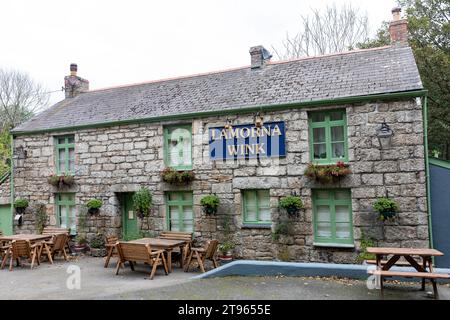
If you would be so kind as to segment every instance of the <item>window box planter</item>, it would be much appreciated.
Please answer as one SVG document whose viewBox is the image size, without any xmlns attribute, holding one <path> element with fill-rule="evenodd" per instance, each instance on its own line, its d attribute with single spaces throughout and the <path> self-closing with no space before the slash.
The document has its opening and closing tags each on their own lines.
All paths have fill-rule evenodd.
<svg viewBox="0 0 450 320">
<path fill-rule="evenodd" d="M 175 185 L 185 185 L 189 184 L 195 179 L 195 175 L 193 171 L 192 170 L 180 171 L 175 170 L 171 168 L 165 168 L 161 173 L 161 177 L 164 182 Z"/>
<path fill-rule="evenodd" d="M 71 187 L 74 183 L 74 177 L 70 175 L 60 175 L 62 176 L 56 175 L 52 175 L 48 177 L 47 180 L 49 184 L 59 188 L 63 188 L 65 186 Z"/>
<path fill-rule="evenodd" d="M 351 174 L 351 170 L 348 167 L 348 165 L 341 162 L 337 162 L 336 164 L 330 165 L 322 165 L 318 164 L 310 163 L 304 173 L 308 177 L 311 179 L 321 183 L 326 184 L 334 183 L 338 182 L 341 178 Z"/>
</svg>

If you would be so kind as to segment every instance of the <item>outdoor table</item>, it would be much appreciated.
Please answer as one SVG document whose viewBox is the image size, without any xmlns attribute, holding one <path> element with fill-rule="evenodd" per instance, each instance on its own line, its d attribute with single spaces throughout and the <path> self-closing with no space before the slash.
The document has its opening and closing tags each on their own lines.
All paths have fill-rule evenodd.
<svg viewBox="0 0 450 320">
<path fill-rule="evenodd" d="M 409 248 L 369 247 L 366 249 L 367 253 L 376 254 L 376 262 L 377 270 L 382 271 L 389 271 L 393 265 L 394 266 L 401 257 L 404 257 L 407 262 L 419 273 L 426 273 L 428 275 L 418 276 L 422 278 L 422 290 L 425 290 L 425 276 L 431 275 L 433 274 L 432 257 L 437 256 L 443 256 L 444 254 L 436 249 L 422 248 Z M 392 255 L 383 266 L 382 260 L 383 256 L 387 256 Z M 399 271 L 397 272 L 401 276 L 402 272 L 405 276 L 411 276 L 411 272 Z M 420 257 L 422 260 L 422 264 L 419 264 L 412 256 Z M 434 288 L 435 284 L 434 279 L 431 279 Z"/>
<path fill-rule="evenodd" d="M 44 247 L 48 245 L 43 241 L 50 240 L 53 236 L 54 235 L 33 234 L 14 234 L 16 235 L 4 236 L 0 236 L 0 243 L 5 242 L 10 242 L 14 240 L 28 240 L 30 243 L 43 242 Z M 38 253 L 38 257 L 36 258 L 40 259 L 40 255 L 43 248 L 39 248 Z M 51 256 L 49 255 L 48 257 L 49 261 L 53 264 L 53 260 Z"/>
<path fill-rule="evenodd" d="M 129 241 L 127 242 L 130 243 L 145 244 L 143 245 L 149 244 L 152 248 L 165 250 L 167 253 L 167 260 L 169 273 L 173 271 L 171 257 L 172 250 L 177 247 L 181 248 L 180 249 L 181 255 L 183 255 L 183 248 L 187 241 L 181 240 L 176 240 L 156 238 L 142 238 L 138 239 Z M 183 259 L 181 259 L 181 267 L 183 267 Z"/>
</svg>

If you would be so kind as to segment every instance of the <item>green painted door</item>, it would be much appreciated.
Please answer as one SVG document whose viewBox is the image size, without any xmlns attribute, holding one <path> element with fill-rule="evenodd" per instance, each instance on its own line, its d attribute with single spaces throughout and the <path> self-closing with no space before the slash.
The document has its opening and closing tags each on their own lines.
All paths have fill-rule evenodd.
<svg viewBox="0 0 450 320">
<path fill-rule="evenodd" d="M 122 219 L 122 232 L 124 239 L 126 239 L 138 235 L 138 229 L 137 218 L 136 214 L 133 209 L 133 202 L 132 198 L 134 193 L 121 193 Z"/>
<path fill-rule="evenodd" d="M 11 206 L 9 205 L 0 205 L 0 229 L 3 233 L 5 235 L 13 235 L 12 220 Z"/>
</svg>

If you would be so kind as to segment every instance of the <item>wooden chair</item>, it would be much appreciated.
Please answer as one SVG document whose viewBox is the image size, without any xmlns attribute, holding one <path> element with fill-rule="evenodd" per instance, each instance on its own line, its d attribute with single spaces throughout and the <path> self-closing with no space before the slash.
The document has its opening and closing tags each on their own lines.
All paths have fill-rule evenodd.
<svg viewBox="0 0 450 320">
<path fill-rule="evenodd" d="M 40 243 L 36 243 L 31 246 L 30 241 L 26 240 L 14 240 L 11 242 L 11 246 L 7 252 L 3 260 L 1 268 L 3 269 L 5 265 L 8 258 L 10 259 L 9 271 L 12 271 L 13 265 L 13 261 L 16 260 L 18 266 L 20 266 L 20 258 L 28 258 L 31 262 L 31 270 L 33 267 L 36 259 L 39 266 L 40 263 L 38 258 L 37 260 L 41 244 Z"/>
<path fill-rule="evenodd" d="M 159 236 L 159 238 L 163 239 L 176 240 L 182 240 L 186 242 L 183 249 L 183 253 L 181 253 L 179 249 L 175 248 L 172 252 L 172 257 L 180 262 L 180 268 L 186 261 L 186 260 L 190 253 L 190 251 L 192 244 L 192 233 L 188 232 L 168 231 L 162 231 Z"/>
<path fill-rule="evenodd" d="M 132 270 L 134 271 L 134 262 L 138 261 L 148 263 L 152 268 L 150 275 L 150 279 L 152 280 L 155 274 L 156 270 L 158 266 L 163 266 L 166 275 L 168 275 L 168 269 L 166 261 L 164 254 L 165 250 L 160 250 L 152 251 L 150 244 L 142 244 L 122 242 L 117 242 L 116 248 L 118 252 L 119 258 L 116 269 L 116 276 L 119 272 L 119 270 L 124 263 L 128 261 Z"/>
<path fill-rule="evenodd" d="M 5 258 L 6 254 L 10 247 L 10 246 L 7 241 L 0 241 L 0 261 L 3 262 L 3 258 Z M 1 229 L 0 232 L 0 236 L 3 236 L 3 233 Z"/>
<path fill-rule="evenodd" d="M 118 256 L 117 248 L 116 245 L 118 241 L 118 237 L 116 236 L 108 236 L 106 237 L 105 246 L 107 250 L 107 255 L 104 267 L 107 268 L 109 264 L 110 258 L 114 256 Z"/>
<path fill-rule="evenodd" d="M 70 237 L 70 229 L 66 228 L 62 228 L 53 226 L 47 226 L 43 228 L 42 234 L 45 235 L 51 235 L 55 236 L 55 235 L 63 233 L 68 235 L 67 239 L 66 240 L 66 244 L 65 246 L 69 253 L 72 253 L 72 251 L 69 245 Z"/>
<path fill-rule="evenodd" d="M 216 258 L 215 258 L 218 246 L 218 240 L 209 240 L 205 245 L 203 248 L 191 248 L 191 251 L 185 267 L 185 272 L 188 272 L 189 267 L 192 261 L 192 256 L 193 258 L 194 254 L 197 259 L 198 264 L 202 272 L 205 272 L 204 265 L 205 260 L 207 259 L 212 261 L 213 263 L 213 267 L 217 269 L 217 263 Z"/>
<path fill-rule="evenodd" d="M 68 234 L 64 233 L 59 233 L 61 234 L 54 235 L 51 241 L 46 241 L 42 243 L 39 254 L 39 260 L 42 255 L 47 256 L 48 260 L 52 263 L 56 253 L 58 253 L 58 256 L 61 256 L 61 252 L 63 254 L 65 261 L 69 261 L 66 251 L 66 246 L 68 242 Z"/>
</svg>

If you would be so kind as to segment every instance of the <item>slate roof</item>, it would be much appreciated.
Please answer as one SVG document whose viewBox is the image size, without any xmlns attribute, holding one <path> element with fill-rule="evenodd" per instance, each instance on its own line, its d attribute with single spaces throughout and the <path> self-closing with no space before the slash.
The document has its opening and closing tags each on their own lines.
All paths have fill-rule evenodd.
<svg viewBox="0 0 450 320">
<path fill-rule="evenodd" d="M 297 102 L 302 102 L 385 93 L 399 92 L 423 89 L 411 48 L 404 46 L 388 46 L 374 49 L 352 51 L 344 53 L 313 57 L 283 62 L 272 62 L 257 70 L 252 70 L 249 66 L 230 70 L 164 80 L 87 92 L 60 102 L 16 128 L 12 132 L 44 131 L 49 129 L 96 124 L 113 121 L 132 120 L 197 112 L 243 108 L 261 105 L 272 105 Z"/>
</svg>

